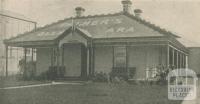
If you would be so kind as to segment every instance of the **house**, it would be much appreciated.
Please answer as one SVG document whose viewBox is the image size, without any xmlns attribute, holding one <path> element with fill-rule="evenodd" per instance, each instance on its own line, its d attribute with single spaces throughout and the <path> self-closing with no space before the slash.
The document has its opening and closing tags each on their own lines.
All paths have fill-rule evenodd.
<svg viewBox="0 0 200 104">
<path fill-rule="evenodd" d="M 146 21 L 140 17 L 141 10 L 137 9 L 132 13 L 131 9 L 132 2 L 128 0 L 122 1 L 123 11 L 118 13 L 105 15 L 83 16 L 84 8 L 78 7 L 75 9 L 77 14 L 75 18 L 68 18 L 32 31 L 4 41 L 7 47 L 23 47 L 25 55 L 25 63 L 26 61 L 26 50 L 28 49 L 35 50 L 37 53 L 32 55 L 36 57 L 36 74 L 37 76 L 47 71 L 53 67 L 57 67 L 57 69 L 63 68 L 65 69 L 64 74 L 65 77 L 86 77 L 91 76 L 98 72 L 109 73 L 113 70 L 127 71 L 129 75 L 131 73 L 130 69 L 134 70 L 134 75 L 130 78 L 140 80 L 153 77 L 158 66 L 167 67 L 184 68 L 188 66 L 188 49 L 176 39 L 180 37 L 173 33 L 157 26 Z"/>
</svg>

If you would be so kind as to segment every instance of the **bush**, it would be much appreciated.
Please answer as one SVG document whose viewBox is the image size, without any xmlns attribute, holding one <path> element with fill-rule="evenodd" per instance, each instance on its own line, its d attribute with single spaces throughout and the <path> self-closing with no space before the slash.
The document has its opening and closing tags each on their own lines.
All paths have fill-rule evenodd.
<svg viewBox="0 0 200 104">
<path fill-rule="evenodd" d="M 36 62 L 34 61 L 30 61 L 25 63 L 25 59 L 22 59 L 19 61 L 19 65 L 20 69 L 19 75 L 22 75 L 22 79 L 25 80 L 30 80 L 35 78 L 36 64 Z"/>
<path fill-rule="evenodd" d="M 92 79 L 93 81 L 98 82 L 107 82 L 108 80 L 108 75 L 106 73 L 100 72 L 99 73 L 95 73 L 95 74 Z"/>
<path fill-rule="evenodd" d="M 127 81 L 129 76 L 128 75 L 128 70 L 126 68 L 122 67 L 114 67 L 110 73 L 111 74 L 109 74 L 112 81 L 115 80 L 123 80 Z M 133 78 L 133 75 L 132 76 Z"/>
<path fill-rule="evenodd" d="M 65 71 L 65 67 L 63 66 L 58 66 L 60 67 L 54 66 L 52 66 L 48 68 L 50 69 L 42 73 L 38 76 L 35 78 L 38 80 L 54 80 L 58 78 L 64 78 Z"/>
<path fill-rule="evenodd" d="M 164 68 L 159 68 L 159 70 L 156 76 L 157 80 L 157 84 L 163 84 L 161 85 L 165 84 L 163 85 L 167 84 L 167 82 L 166 78 L 168 74 L 170 69 L 168 68 L 166 68 L 162 67 Z"/>
</svg>

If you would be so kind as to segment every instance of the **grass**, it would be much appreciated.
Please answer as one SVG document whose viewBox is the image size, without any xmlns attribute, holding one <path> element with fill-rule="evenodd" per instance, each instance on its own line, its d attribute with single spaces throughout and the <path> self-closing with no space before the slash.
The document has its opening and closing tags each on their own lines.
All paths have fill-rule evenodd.
<svg viewBox="0 0 200 104">
<path fill-rule="evenodd" d="M 10 79 L 6 79 L 0 80 L 0 88 L 9 87 L 22 86 L 29 85 L 40 84 L 49 83 L 49 81 L 42 81 L 44 82 L 38 81 L 20 81 L 15 79 L 9 78 Z"/>
<path fill-rule="evenodd" d="M 88 83 L 90 84 L 78 85 L 61 85 L 47 86 L 31 88 L 16 89 L 8 90 L 0 90 L 0 104 L 181 104 L 181 101 L 172 101 L 168 100 L 167 95 L 167 86 L 151 85 L 153 86 L 147 85 L 149 86 L 140 85 L 118 84 L 96 83 Z"/>
</svg>

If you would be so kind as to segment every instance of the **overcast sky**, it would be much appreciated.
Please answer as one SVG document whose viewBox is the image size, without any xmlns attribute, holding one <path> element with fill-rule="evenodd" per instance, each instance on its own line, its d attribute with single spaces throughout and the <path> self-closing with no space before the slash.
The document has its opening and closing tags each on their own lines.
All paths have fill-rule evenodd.
<svg viewBox="0 0 200 104">
<path fill-rule="evenodd" d="M 138 8 L 142 9 L 143 11 L 142 18 L 143 18 L 164 28 L 173 32 L 182 37 L 181 41 L 185 41 L 183 43 L 188 46 L 200 46 L 200 12 L 199 14 L 200 6 L 200 0 L 132 0 L 133 4 L 133 9 Z M 58 21 L 58 20 L 73 16 L 74 16 L 74 8 L 78 6 L 83 6 L 86 10 L 84 15 L 105 14 L 110 13 L 114 13 L 122 11 L 121 0 L 6 0 L 6 7 L 8 10 L 22 14 L 29 18 L 30 18 L 38 22 L 38 26 L 43 26 L 50 23 Z"/>
</svg>

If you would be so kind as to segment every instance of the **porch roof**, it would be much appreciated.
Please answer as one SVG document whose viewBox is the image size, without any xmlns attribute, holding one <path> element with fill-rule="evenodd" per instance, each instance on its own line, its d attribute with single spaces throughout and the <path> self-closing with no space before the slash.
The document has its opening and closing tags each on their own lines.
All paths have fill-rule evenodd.
<svg viewBox="0 0 200 104">
<path fill-rule="evenodd" d="M 12 44 L 13 45 L 17 43 L 21 43 L 21 47 L 27 43 L 44 42 L 54 41 L 55 42 L 59 41 L 60 37 L 69 33 L 69 30 L 71 30 L 71 27 L 76 27 L 77 30 L 84 34 L 88 37 L 95 39 L 109 38 L 113 38 L 142 37 L 164 37 L 166 36 L 171 37 L 178 38 L 178 36 L 155 25 L 142 19 L 129 14 L 119 13 L 115 13 L 117 14 L 99 15 L 91 16 L 75 18 L 69 18 L 57 22 L 37 29 L 17 36 L 4 41 L 4 43 L 8 45 Z"/>
</svg>

